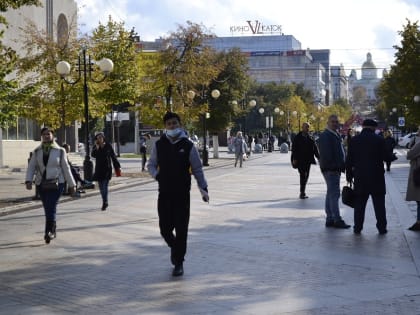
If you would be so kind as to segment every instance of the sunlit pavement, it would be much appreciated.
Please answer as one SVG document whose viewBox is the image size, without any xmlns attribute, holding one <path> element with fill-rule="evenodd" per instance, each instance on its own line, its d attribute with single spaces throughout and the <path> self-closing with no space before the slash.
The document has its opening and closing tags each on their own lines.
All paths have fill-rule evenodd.
<svg viewBox="0 0 420 315">
<path fill-rule="evenodd" d="M 354 235 L 351 229 L 345 230 L 325 228 L 324 201 L 325 185 L 317 165 L 312 168 L 307 193 L 310 199 L 298 200 L 299 182 L 297 171 L 290 167 L 290 155 L 276 152 L 255 155 L 245 162 L 243 168 L 234 168 L 232 160 L 206 170 L 211 201 L 208 205 L 202 202 L 195 183 L 191 195 L 191 214 L 188 251 L 184 265 L 185 275 L 179 278 L 172 278 L 168 249 L 159 235 L 156 206 L 157 186 L 155 182 L 134 185 L 111 192 L 109 210 L 100 212 L 101 198 L 97 195 L 59 204 L 57 228 L 57 238 L 47 245 L 42 242 L 44 218 L 42 208 L 0 217 L 0 314 L 289 314 L 420 314 L 419 268 L 420 264 L 420 239 L 418 234 L 406 230 L 414 222 L 414 216 L 403 199 L 401 184 L 407 168 L 402 167 L 405 162 L 400 159 L 387 176 L 388 192 L 386 202 L 389 226 L 388 235 L 378 235 L 371 202 L 368 203 L 365 227 L 360 236 Z M 352 209 L 342 205 L 341 210 L 345 221 L 353 223 Z"/>
</svg>

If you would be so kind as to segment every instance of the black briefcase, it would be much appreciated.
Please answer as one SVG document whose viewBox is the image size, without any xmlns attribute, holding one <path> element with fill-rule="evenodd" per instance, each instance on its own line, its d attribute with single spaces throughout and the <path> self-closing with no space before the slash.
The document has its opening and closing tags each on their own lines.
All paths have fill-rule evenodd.
<svg viewBox="0 0 420 315">
<path fill-rule="evenodd" d="M 343 187 L 341 196 L 342 198 L 342 203 L 352 208 L 354 208 L 354 202 L 355 196 L 353 188 L 351 183 L 347 184 L 349 185 Z"/>
</svg>

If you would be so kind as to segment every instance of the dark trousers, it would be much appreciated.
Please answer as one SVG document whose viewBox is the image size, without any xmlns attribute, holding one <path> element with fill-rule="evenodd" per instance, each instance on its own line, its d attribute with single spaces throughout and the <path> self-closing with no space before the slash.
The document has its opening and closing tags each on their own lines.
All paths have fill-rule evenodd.
<svg viewBox="0 0 420 315">
<path fill-rule="evenodd" d="M 300 166 L 299 165 L 298 170 L 300 177 L 300 193 L 304 194 L 305 192 L 307 182 L 309 177 L 310 169 L 310 164 L 306 165 Z"/>
<path fill-rule="evenodd" d="M 103 180 L 99 180 L 98 183 L 99 188 L 102 199 L 103 202 L 106 203 L 108 202 L 108 192 L 109 180 L 107 179 Z"/>
<path fill-rule="evenodd" d="M 190 191 L 184 192 L 159 192 L 158 203 L 159 225 L 161 234 L 167 244 L 171 249 L 171 261 L 174 265 L 178 265 L 184 261 L 184 257 L 186 253 L 187 243 L 188 228 L 190 213 Z M 175 236 L 173 232 L 175 229 Z"/>
<path fill-rule="evenodd" d="M 58 202 L 59 199 L 64 189 L 64 183 L 60 183 L 57 190 L 47 191 L 42 190 L 42 188 L 40 188 L 40 195 L 44 210 L 45 216 L 47 221 L 56 221 L 56 210 Z"/>
<path fill-rule="evenodd" d="M 386 169 L 389 170 L 390 170 L 391 164 L 391 162 L 389 161 L 384 162 L 386 163 Z"/>
<path fill-rule="evenodd" d="M 371 195 L 372 200 L 374 208 L 376 220 L 377 220 L 376 226 L 379 231 L 385 230 L 387 225 L 385 203 L 385 194 L 356 194 L 355 196 L 354 221 L 354 228 L 357 230 L 362 230 L 365 216 L 365 211 L 367 202 L 370 195 Z"/>
<path fill-rule="evenodd" d="M 147 161 L 147 157 L 146 155 L 147 151 L 145 147 L 141 147 L 140 150 L 141 155 L 142 159 L 142 171 L 146 170 L 145 169 L 145 168 Z"/>
</svg>

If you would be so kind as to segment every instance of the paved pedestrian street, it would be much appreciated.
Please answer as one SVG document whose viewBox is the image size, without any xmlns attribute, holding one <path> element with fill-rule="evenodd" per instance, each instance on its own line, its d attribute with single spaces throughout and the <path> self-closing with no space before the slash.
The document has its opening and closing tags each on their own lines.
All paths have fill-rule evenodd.
<svg viewBox="0 0 420 315">
<path fill-rule="evenodd" d="M 307 192 L 309 199 L 299 200 L 299 179 L 297 171 L 290 167 L 290 155 L 276 152 L 254 155 L 240 168 L 234 168 L 231 159 L 205 170 L 209 184 L 210 204 L 203 203 L 194 180 L 191 195 L 191 212 L 189 241 L 183 276 L 178 278 L 171 277 L 170 251 L 159 234 L 156 205 L 157 199 L 157 184 L 144 181 L 111 192 L 108 211 L 100 211 L 101 201 L 98 195 L 58 204 L 57 238 L 46 246 L 43 241 L 44 216 L 42 208 L 35 209 L 0 217 L 0 314 L 299 314 L 420 314 L 420 239 L 417 233 L 406 230 L 416 219 L 403 199 L 401 190 L 390 174 L 386 175 L 388 191 L 386 199 L 389 232 L 385 236 L 377 233 L 371 200 L 368 204 L 365 227 L 361 235 L 354 235 L 352 229 L 344 230 L 325 227 L 324 201 L 325 185 L 318 166 L 312 167 Z M 353 224 L 353 210 L 342 205 L 340 209 L 346 222 Z M 400 180 L 397 163 L 391 172 Z"/>
</svg>

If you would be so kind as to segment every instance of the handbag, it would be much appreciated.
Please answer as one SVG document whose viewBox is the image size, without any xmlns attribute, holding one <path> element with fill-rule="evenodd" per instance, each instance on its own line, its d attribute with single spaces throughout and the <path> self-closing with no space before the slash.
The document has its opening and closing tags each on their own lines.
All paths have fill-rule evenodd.
<svg viewBox="0 0 420 315">
<path fill-rule="evenodd" d="M 354 202 L 355 196 L 354 191 L 352 187 L 352 183 L 347 184 L 349 185 L 343 187 L 341 196 L 342 198 L 342 203 L 352 208 L 354 208 Z"/>
<path fill-rule="evenodd" d="M 53 191 L 58 190 L 58 179 L 56 178 L 54 179 L 42 179 L 40 186 L 41 190 L 46 191 Z"/>
</svg>

